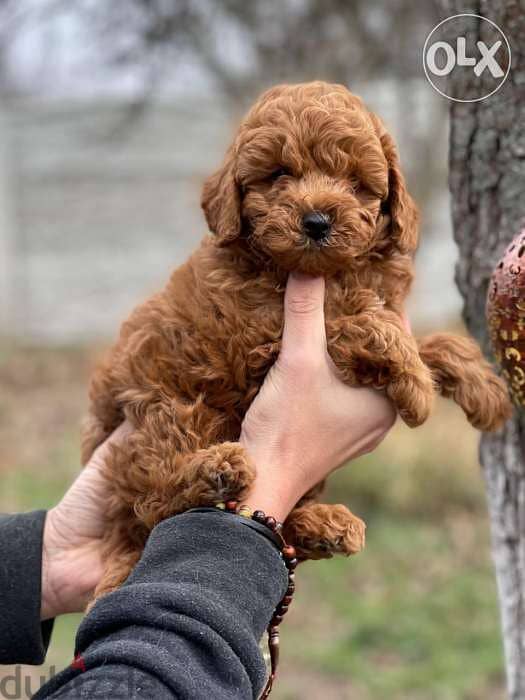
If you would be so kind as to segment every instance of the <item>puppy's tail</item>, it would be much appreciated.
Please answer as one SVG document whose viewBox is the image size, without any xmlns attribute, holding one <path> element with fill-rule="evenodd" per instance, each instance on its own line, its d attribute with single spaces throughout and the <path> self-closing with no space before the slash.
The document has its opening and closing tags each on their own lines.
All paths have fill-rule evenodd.
<svg viewBox="0 0 525 700">
<path fill-rule="evenodd" d="M 450 397 L 462 408 L 471 424 L 483 432 L 497 430 L 511 416 L 512 408 L 507 388 L 503 380 L 498 377 L 483 356 L 478 346 L 472 339 L 445 333 L 438 333 L 417 340 L 421 359 L 430 369 L 439 392 L 445 397 Z"/>
</svg>

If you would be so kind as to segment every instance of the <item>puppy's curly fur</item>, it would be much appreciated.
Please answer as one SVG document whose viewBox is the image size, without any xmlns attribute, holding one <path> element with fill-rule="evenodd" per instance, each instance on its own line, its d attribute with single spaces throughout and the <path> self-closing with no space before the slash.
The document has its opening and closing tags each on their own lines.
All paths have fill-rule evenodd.
<svg viewBox="0 0 525 700">
<path fill-rule="evenodd" d="M 404 329 L 400 316 L 413 276 L 412 258 L 418 239 L 417 214 L 400 169 L 395 145 L 378 117 L 343 86 L 316 82 L 275 87 L 264 93 L 245 118 L 220 170 L 204 184 L 202 204 L 211 233 L 187 262 L 174 272 L 166 288 L 134 311 L 105 363 L 95 372 L 90 389 L 91 407 L 83 438 L 83 461 L 127 417 L 137 428 L 125 444 L 113 449 L 107 465 L 110 527 L 104 536 L 107 570 L 97 590 L 97 596 L 121 584 L 137 560 L 150 530 L 163 519 L 194 506 L 245 495 L 254 478 L 254 467 L 238 443 L 241 421 L 279 351 L 283 320 L 283 294 L 289 270 L 326 276 L 326 325 L 329 351 L 345 383 L 383 387 L 407 425 L 418 426 L 428 418 L 436 389 L 461 405 L 471 423 L 482 430 L 494 430 L 509 416 L 510 406 L 505 385 L 494 374 L 472 340 L 445 334 L 430 336 L 417 343 Z M 305 496 L 287 520 L 285 534 L 295 545 L 302 559 L 354 553 L 363 545 L 364 524 L 344 507 L 317 504 L 321 485 Z M 318 243 L 304 234 L 303 215 L 320 211 L 330 220 L 330 236 Z"/>
</svg>

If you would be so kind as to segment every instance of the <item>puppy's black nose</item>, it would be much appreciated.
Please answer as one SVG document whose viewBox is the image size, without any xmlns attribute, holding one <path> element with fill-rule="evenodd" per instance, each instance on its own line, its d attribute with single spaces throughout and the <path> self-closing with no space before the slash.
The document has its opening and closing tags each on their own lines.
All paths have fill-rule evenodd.
<svg viewBox="0 0 525 700">
<path fill-rule="evenodd" d="M 313 211 L 304 215 L 302 222 L 305 234 L 314 241 L 320 241 L 328 236 L 330 229 L 330 221 L 327 215 L 318 211 Z"/>
</svg>

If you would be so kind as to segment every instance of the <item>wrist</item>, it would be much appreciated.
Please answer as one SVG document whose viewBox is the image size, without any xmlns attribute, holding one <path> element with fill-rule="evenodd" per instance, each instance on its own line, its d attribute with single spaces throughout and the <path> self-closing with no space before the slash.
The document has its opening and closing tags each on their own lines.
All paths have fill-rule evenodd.
<svg viewBox="0 0 525 700">
<path fill-rule="evenodd" d="M 74 545 L 62 536 L 60 526 L 61 518 L 56 510 L 52 509 L 47 513 L 43 536 L 41 584 L 41 619 L 45 620 L 63 614 L 82 611 L 89 598 L 92 588 L 90 579 L 97 575 L 97 559 L 90 556 L 86 563 L 86 553 L 92 549 L 90 545 Z M 90 570 L 86 577 L 86 569 Z"/>
<path fill-rule="evenodd" d="M 284 522 L 299 499 L 291 494 L 288 489 L 281 490 L 273 488 L 269 485 L 265 483 L 259 483 L 258 479 L 253 488 L 243 500 L 243 504 L 247 505 L 252 511 L 261 510 L 270 515 L 280 522 Z"/>
<path fill-rule="evenodd" d="M 288 465 L 282 456 L 273 456 L 268 452 L 263 454 L 259 451 L 251 448 L 248 440 L 241 434 L 240 442 L 245 448 L 255 466 L 256 476 L 253 486 L 243 501 L 252 511 L 261 510 L 280 521 L 284 522 L 291 511 L 307 489 L 303 484 L 297 483 L 297 466 Z"/>
<path fill-rule="evenodd" d="M 57 588 L 55 558 L 57 554 L 53 521 L 53 512 L 51 509 L 47 514 L 44 526 L 42 552 L 41 589 L 41 619 L 44 620 L 56 617 L 61 613 L 58 593 Z"/>
</svg>

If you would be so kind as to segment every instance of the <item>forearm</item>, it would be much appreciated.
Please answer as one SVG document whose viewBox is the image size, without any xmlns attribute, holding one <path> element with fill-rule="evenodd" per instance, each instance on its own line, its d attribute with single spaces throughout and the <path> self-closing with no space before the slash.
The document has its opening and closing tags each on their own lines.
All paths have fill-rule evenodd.
<svg viewBox="0 0 525 700">
<path fill-rule="evenodd" d="M 0 515 L 0 664 L 20 663 L 39 664 L 43 662 L 48 646 L 53 624 L 52 620 L 40 622 L 42 547 L 43 532 L 46 515 L 44 510 L 35 512 L 11 515 Z"/>
<path fill-rule="evenodd" d="M 262 536 L 222 513 L 187 513 L 163 522 L 152 533 L 140 562 L 122 588 L 100 600 L 83 622 L 77 635 L 76 650 L 82 660 L 58 675 L 37 694 L 37 698 L 109 696 L 123 690 L 132 696 L 141 688 L 141 697 L 241 699 L 257 697 L 263 685 L 266 673 L 258 643 L 287 585 L 286 570 L 276 548 Z"/>
</svg>

